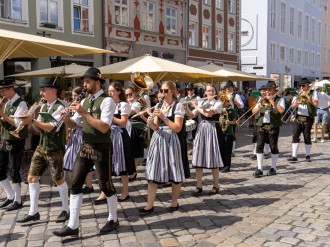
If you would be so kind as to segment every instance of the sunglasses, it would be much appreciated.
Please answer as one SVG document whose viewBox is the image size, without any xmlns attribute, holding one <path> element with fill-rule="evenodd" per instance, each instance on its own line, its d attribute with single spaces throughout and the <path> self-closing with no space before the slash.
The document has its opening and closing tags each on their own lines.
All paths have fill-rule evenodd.
<svg viewBox="0 0 330 247">
<path fill-rule="evenodd" d="M 306 85 L 301 85 L 298 87 L 306 87 Z"/>
<path fill-rule="evenodd" d="M 169 91 L 169 89 L 160 89 L 160 91 L 159 89 L 160 93 L 168 93 Z"/>
<path fill-rule="evenodd" d="M 126 93 L 126 97 L 132 97 L 132 93 L 128 93 L 127 95 Z"/>
</svg>

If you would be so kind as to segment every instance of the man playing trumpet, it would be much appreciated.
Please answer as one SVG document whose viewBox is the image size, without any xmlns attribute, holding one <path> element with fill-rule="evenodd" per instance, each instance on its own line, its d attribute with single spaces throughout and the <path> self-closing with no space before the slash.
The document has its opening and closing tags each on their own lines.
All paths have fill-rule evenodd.
<svg viewBox="0 0 330 247">
<path fill-rule="evenodd" d="M 11 79 L 7 79 L 0 81 L 0 90 L 2 95 L 8 100 L 4 108 L 4 111 L 0 110 L 0 114 L 2 127 L 2 132 L 0 148 L 0 182 L 4 189 L 7 195 L 6 200 L 0 204 L 0 208 L 6 208 L 6 211 L 16 210 L 22 208 L 21 195 L 21 189 L 20 185 L 21 181 L 20 170 L 21 157 L 24 149 L 27 132 L 27 126 L 22 130 L 18 139 L 9 132 L 15 130 L 21 121 L 19 118 L 12 118 L 11 115 L 17 116 L 22 114 L 27 111 L 27 105 L 14 90 L 14 83 Z M 9 167 L 9 173 L 12 180 L 12 187 L 7 176 L 7 170 Z"/>
</svg>

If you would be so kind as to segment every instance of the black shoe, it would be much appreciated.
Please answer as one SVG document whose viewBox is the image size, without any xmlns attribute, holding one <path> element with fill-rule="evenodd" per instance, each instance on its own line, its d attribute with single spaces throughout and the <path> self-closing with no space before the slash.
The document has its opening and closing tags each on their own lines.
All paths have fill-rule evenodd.
<svg viewBox="0 0 330 247">
<path fill-rule="evenodd" d="M 169 207 L 169 211 L 172 212 L 180 210 L 179 209 L 179 203 L 176 204 L 178 205 L 174 207 L 172 206 Z"/>
<path fill-rule="evenodd" d="M 105 198 L 103 199 L 98 199 L 100 200 L 97 199 L 93 200 L 93 204 L 96 205 L 106 204 L 107 203 L 107 199 Z"/>
<path fill-rule="evenodd" d="M 276 175 L 276 169 L 272 168 L 268 171 L 267 175 L 270 176 Z"/>
<path fill-rule="evenodd" d="M 107 221 L 107 222 L 100 230 L 100 234 L 106 234 L 118 228 L 119 226 L 118 218 L 116 222 L 114 222 L 114 220 Z"/>
<path fill-rule="evenodd" d="M 257 157 L 254 153 L 253 155 L 249 157 L 253 160 L 257 160 Z"/>
<path fill-rule="evenodd" d="M 2 208 L 6 207 L 11 204 L 12 204 L 14 200 L 12 199 L 13 200 L 7 199 L 1 204 L 0 203 L 0 208 Z"/>
<path fill-rule="evenodd" d="M 69 236 L 74 237 L 78 237 L 79 233 L 79 228 L 75 229 L 71 229 L 71 228 L 67 226 L 61 229 L 62 230 L 53 231 L 53 234 L 60 237 L 64 237 Z"/>
<path fill-rule="evenodd" d="M 62 211 L 58 217 L 57 216 L 56 223 L 59 223 L 64 222 L 69 219 L 70 215 L 69 214 L 67 211 Z"/>
<path fill-rule="evenodd" d="M 130 197 L 128 194 L 126 197 L 122 199 L 118 198 L 117 197 L 118 202 L 123 202 L 129 199 Z"/>
<path fill-rule="evenodd" d="M 13 203 L 9 205 L 6 209 L 6 211 L 10 211 L 17 210 L 23 207 L 22 203 L 17 203 L 19 202 L 15 201 Z"/>
<path fill-rule="evenodd" d="M 287 159 L 289 162 L 294 162 L 298 161 L 297 157 L 293 157 L 293 156 Z"/>
<path fill-rule="evenodd" d="M 202 188 L 200 187 L 196 187 L 196 188 L 192 193 L 193 196 L 198 196 L 202 194 Z"/>
<path fill-rule="evenodd" d="M 210 193 L 207 194 L 212 195 L 218 194 L 219 190 L 219 187 L 217 188 L 213 186 L 212 190 L 208 192 Z"/>
<path fill-rule="evenodd" d="M 310 155 L 307 155 L 306 158 L 306 162 L 311 162 L 312 161 Z"/>
<path fill-rule="evenodd" d="M 129 182 L 132 182 L 136 180 L 137 178 L 137 173 L 135 173 L 133 177 L 129 177 Z"/>
<path fill-rule="evenodd" d="M 222 173 L 226 173 L 230 172 L 230 166 L 224 166 L 226 167 L 221 167 L 223 168 L 219 171 Z"/>
<path fill-rule="evenodd" d="M 258 169 L 253 173 L 254 177 L 258 178 L 262 176 L 263 176 L 263 171 L 262 171 L 259 169 Z"/>
<path fill-rule="evenodd" d="M 149 209 L 147 209 L 147 210 L 143 208 L 141 209 L 139 209 L 139 211 L 142 216 L 147 215 L 153 213 L 154 209 L 154 207 L 153 207 Z"/>
<path fill-rule="evenodd" d="M 21 223 L 25 223 L 27 222 L 40 220 L 40 216 L 39 212 L 33 215 L 32 216 L 28 214 L 26 215 L 21 219 L 16 221 L 16 222 Z"/>
<path fill-rule="evenodd" d="M 269 159 L 271 157 L 269 153 L 265 154 L 264 155 L 264 159 Z"/>
<path fill-rule="evenodd" d="M 81 193 L 86 194 L 93 193 L 94 191 L 93 185 L 92 187 L 87 187 L 86 185 L 83 189 L 83 192 Z"/>
</svg>

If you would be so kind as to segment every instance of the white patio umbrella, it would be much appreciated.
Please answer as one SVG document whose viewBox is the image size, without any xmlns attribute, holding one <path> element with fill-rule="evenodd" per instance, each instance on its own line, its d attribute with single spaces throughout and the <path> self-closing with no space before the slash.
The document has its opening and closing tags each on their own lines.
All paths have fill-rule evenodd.
<svg viewBox="0 0 330 247">
<path fill-rule="evenodd" d="M 102 53 L 111 53 L 111 51 L 106 50 L 65 41 L 23 33 L 1 29 L 0 30 L 0 65 L 5 60 L 9 58 L 26 57 L 30 57 L 34 58 L 52 56 L 69 56 L 85 54 Z"/>
<path fill-rule="evenodd" d="M 329 84 L 330 86 L 330 81 L 328 80 L 323 80 L 316 82 L 314 86 L 315 87 L 321 87 L 325 84 Z"/>
</svg>

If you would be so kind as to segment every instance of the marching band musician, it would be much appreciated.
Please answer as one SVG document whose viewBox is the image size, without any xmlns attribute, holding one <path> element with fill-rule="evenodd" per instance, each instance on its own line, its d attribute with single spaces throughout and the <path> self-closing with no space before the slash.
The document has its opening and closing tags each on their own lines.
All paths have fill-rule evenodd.
<svg viewBox="0 0 330 247">
<path fill-rule="evenodd" d="M 200 97 L 195 94 L 195 86 L 194 88 L 193 83 L 189 83 L 186 88 L 187 92 L 187 96 L 184 99 L 184 101 L 193 101 L 191 100 L 196 99 L 198 102 L 200 99 Z M 197 128 L 191 131 L 190 130 L 191 135 L 190 137 L 188 133 L 188 138 L 190 139 L 194 139 L 197 131 Z M 192 110 L 193 112 L 194 108 L 192 104 L 192 103 L 188 103 L 188 106 L 191 112 Z M 197 121 L 197 118 L 195 118 L 194 121 Z"/>
<path fill-rule="evenodd" d="M 300 134 L 303 133 L 306 153 L 305 155 L 307 163 L 311 161 L 310 152 L 312 143 L 311 140 L 311 130 L 314 120 L 315 115 L 316 117 L 316 107 L 318 103 L 316 90 L 314 91 L 312 97 L 308 94 L 310 90 L 309 86 L 310 82 L 307 78 L 302 78 L 301 82 L 299 82 L 299 86 L 301 90 L 299 95 L 294 97 L 291 106 L 292 108 L 296 108 L 295 115 L 295 119 L 293 125 L 292 148 L 292 156 L 287 161 L 293 162 L 297 161 L 297 154 L 300 138 Z M 303 97 L 307 100 L 302 100 Z"/>
<path fill-rule="evenodd" d="M 226 130 L 222 131 L 223 132 L 221 136 L 222 137 L 220 141 L 220 151 L 224 167 L 220 168 L 220 172 L 222 173 L 226 173 L 230 172 L 231 162 L 231 158 L 233 142 L 234 137 L 233 128 L 236 124 L 236 120 L 237 116 L 233 101 L 232 99 L 224 100 L 222 102 L 221 92 L 220 94 L 220 102 L 221 100 L 223 105 L 222 110 L 222 112 L 226 111 L 228 115 L 228 119 L 225 119 L 227 125 L 228 125 Z"/>
<path fill-rule="evenodd" d="M 185 179 L 185 172 L 182 157 L 181 146 L 179 138 L 180 132 L 184 131 L 183 126 L 185 112 L 181 103 L 178 103 L 176 96 L 176 87 L 174 83 L 170 81 L 168 81 L 162 84 L 160 91 L 162 95 L 162 100 L 155 109 L 152 116 L 149 115 L 148 122 L 154 131 L 150 143 L 150 147 L 147 159 L 146 170 L 146 177 L 148 181 L 148 194 L 147 205 L 143 208 L 139 210 L 142 216 L 154 212 L 154 203 L 157 191 L 158 185 L 170 182 L 172 183 L 172 198 L 171 205 L 169 209 L 171 212 L 176 211 L 179 209 L 178 199 L 180 194 L 181 184 Z"/>
<path fill-rule="evenodd" d="M 31 115 L 21 120 L 27 124 L 32 123 L 34 129 L 38 132 L 40 132 L 40 139 L 39 144 L 32 157 L 28 178 L 30 199 L 30 208 L 29 213 L 16 222 L 23 223 L 39 220 L 40 218 L 38 203 L 40 191 L 40 185 L 39 180 L 41 175 L 43 174 L 47 167 L 50 167 L 51 177 L 53 181 L 57 184 L 57 188 L 59 192 L 62 203 L 62 211 L 55 221 L 58 222 L 64 222 L 69 218 L 68 197 L 68 186 L 64 178 L 63 161 L 65 150 L 66 132 L 64 124 L 52 137 L 48 133 L 52 131 L 56 128 L 56 123 L 50 121 L 41 115 L 39 115 L 36 121 Z M 41 107 L 41 112 L 49 113 L 58 122 L 61 118 L 61 113 L 64 109 L 64 106 L 57 97 L 57 93 L 58 87 L 57 78 L 45 78 L 40 84 L 41 97 L 48 102 Z"/>
<path fill-rule="evenodd" d="M 83 77 L 83 84 L 90 96 L 82 100 L 82 102 L 73 102 L 68 108 L 77 111 L 71 119 L 68 115 L 65 120 L 65 123 L 68 128 L 74 128 L 83 121 L 83 141 L 75 161 L 73 171 L 72 188 L 70 198 L 70 217 L 68 226 L 53 232 L 54 235 L 62 237 L 69 236 L 73 236 L 77 237 L 79 234 L 79 219 L 83 196 L 82 189 L 86 176 L 92 167 L 95 165 L 96 173 L 99 183 L 101 191 L 105 193 L 107 199 L 109 214 L 107 223 L 100 229 L 100 234 L 105 234 L 119 227 L 119 223 L 117 217 L 117 199 L 116 192 L 111 179 L 112 168 L 111 164 L 112 160 L 112 144 L 110 136 L 110 130 L 116 106 L 112 98 L 105 94 L 101 87 L 105 81 L 102 77 L 99 69 L 95 68 L 89 68 L 85 73 Z"/>
<path fill-rule="evenodd" d="M 238 109 L 242 109 L 244 108 L 244 104 L 240 96 L 241 95 L 236 94 L 234 90 L 235 90 L 235 86 L 233 82 L 230 80 L 229 80 L 224 87 L 224 89 L 226 92 L 226 94 L 232 94 L 233 96 L 233 100 L 234 106 Z M 236 156 L 234 155 L 236 144 L 236 125 L 234 125 L 233 128 L 234 137 L 232 151 L 232 156 Z"/>
<path fill-rule="evenodd" d="M 196 110 L 190 111 L 186 103 L 184 106 L 187 114 L 191 119 L 199 116 L 199 121 L 197 133 L 193 145 L 193 154 L 192 165 L 196 170 L 196 174 L 197 184 L 196 189 L 191 193 L 195 196 L 202 194 L 202 185 L 203 169 L 211 169 L 213 176 L 213 187 L 209 194 L 212 195 L 219 193 L 219 168 L 223 167 L 223 163 L 220 152 L 220 140 L 222 135 L 218 119 L 222 109 L 222 103 L 213 97 L 218 94 L 213 84 L 207 84 L 205 90 L 205 96 L 210 98 L 198 102 L 194 101 L 192 103 Z"/>
<path fill-rule="evenodd" d="M 278 157 L 279 152 L 278 148 L 278 144 L 279 132 L 281 124 L 281 116 L 285 109 L 285 103 L 284 99 L 277 95 L 276 89 L 276 85 L 274 81 L 268 81 L 264 88 L 266 91 L 266 96 L 259 100 L 256 106 L 253 108 L 252 113 L 255 114 L 259 113 L 256 119 L 256 125 L 258 126 L 257 145 L 257 159 L 258 169 L 252 174 L 257 178 L 263 176 L 263 169 L 264 147 L 267 136 L 270 144 L 272 163 L 271 168 L 267 174 L 268 176 L 276 175 L 276 168 Z M 269 108 L 268 110 L 266 106 L 262 106 L 263 100 L 268 101 Z"/>
<path fill-rule="evenodd" d="M 111 137 L 113 145 L 113 155 L 112 159 L 113 167 L 113 172 L 112 174 L 116 176 L 120 175 L 123 188 L 122 193 L 118 198 L 118 201 L 121 202 L 125 201 L 129 199 L 129 187 L 128 189 L 129 175 L 136 174 L 136 170 L 134 162 L 132 145 L 131 144 L 131 139 L 127 131 L 126 126 L 128 121 L 128 117 L 131 111 L 130 107 L 126 100 L 125 92 L 122 86 L 119 82 L 114 82 L 109 85 L 108 92 L 109 96 L 113 99 L 116 104 L 116 109 L 114 115 L 113 121 L 111 127 Z"/>
<path fill-rule="evenodd" d="M 27 103 L 21 99 L 14 89 L 14 81 L 10 79 L 0 80 L 0 90 L 3 97 L 7 99 L 7 103 L 5 104 L 4 109 L 0 109 L 0 113 L 2 128 L 1 138 L 0 159 L 0 182 L 4 189 L 7 195 L 6 200 L 0 204 L 0 208 L 6 208 L 6 211 L 13 211 L 22 208 L 21 193 L 21 180 L 20 169 L 22 153 L 24 149 L 27 132 L 27 125 L 20 133 L 19 139 L 9 133 L 14 130 L 22 121 L 18 118 L 13 118 L 9 115 L 13 115 L 17 116 L 22 115 L 27 111 Z M 7 170 L 9 167 L 9 172 L 12 182 L 12 186 L 7 176 Z"/>
</svg>

